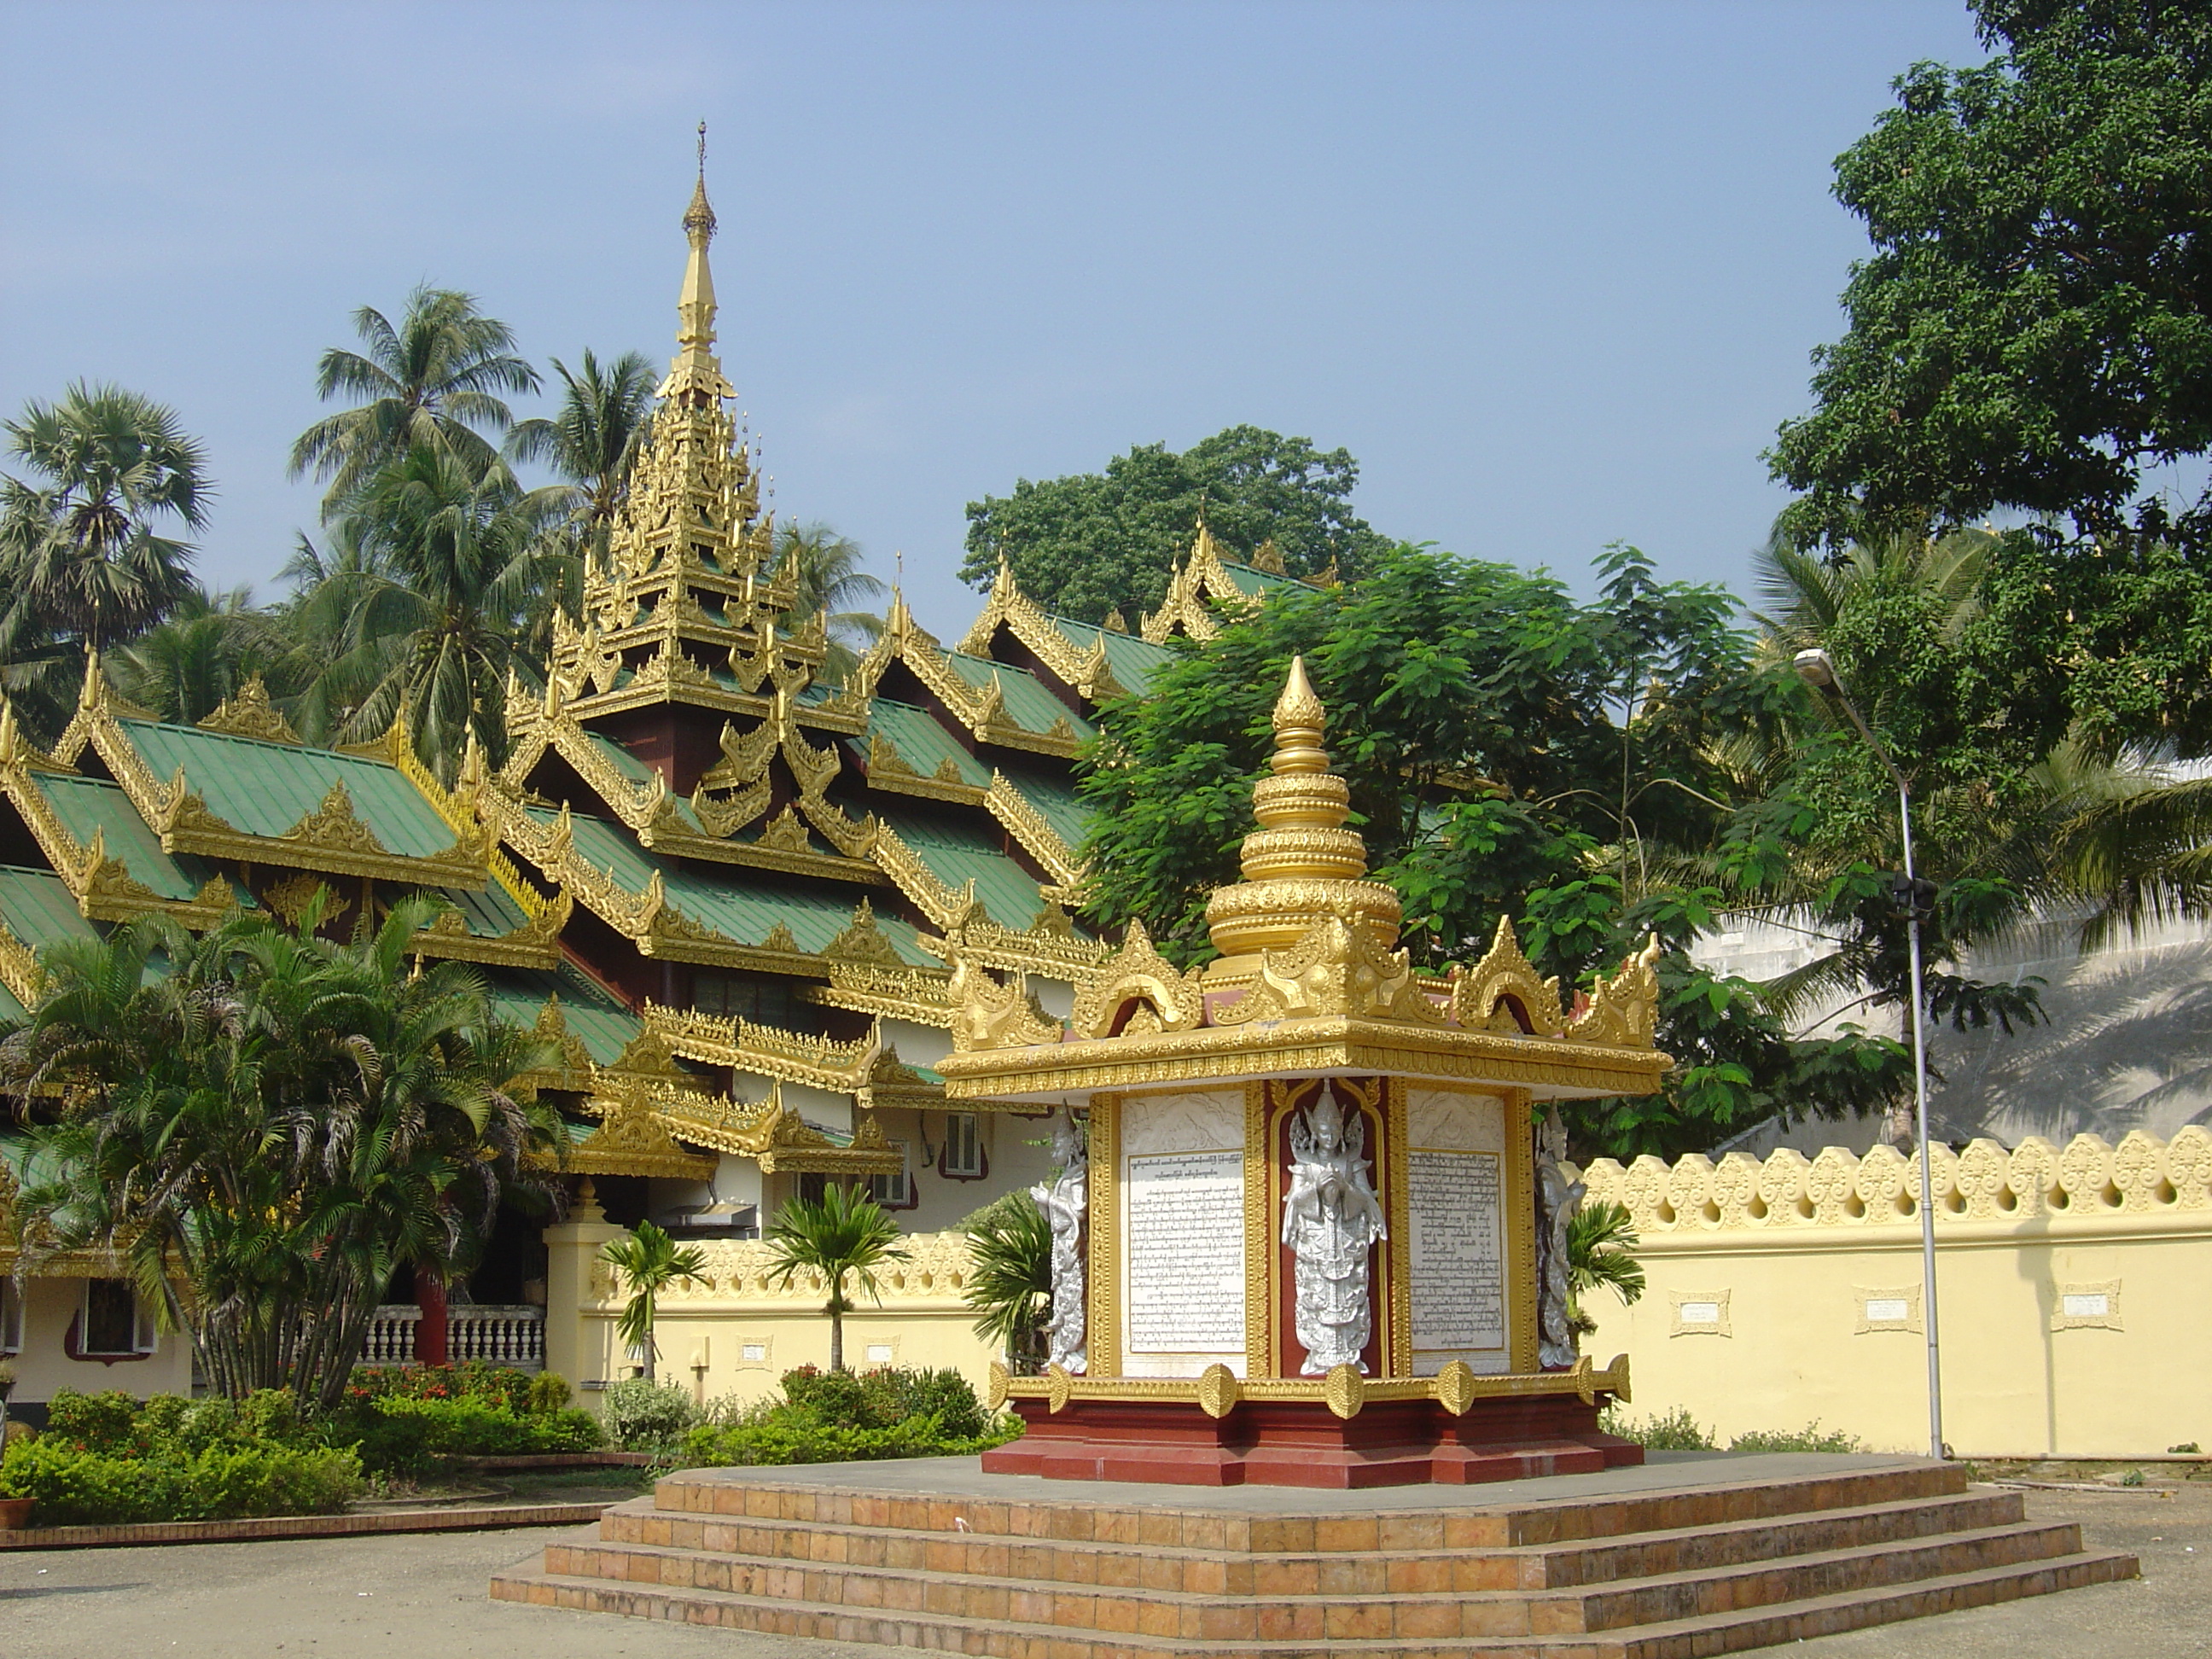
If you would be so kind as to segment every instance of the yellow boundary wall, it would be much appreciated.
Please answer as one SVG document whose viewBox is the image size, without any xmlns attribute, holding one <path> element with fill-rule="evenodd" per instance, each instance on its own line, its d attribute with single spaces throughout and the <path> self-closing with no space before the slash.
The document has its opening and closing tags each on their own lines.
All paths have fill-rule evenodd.
<svg viewBox="0 0 2212 1659">
<path fill-rule="evenodd" d="M 2009 1151 L 1988 1139 L 1931 1155 L 1946 1437 L 1959 1456 L 2136 1457 L 2212 1435 L 2212 1133 L 2191 1125 L 2167 1141 L 2131 1132 L 2115 1146 L 2086 1133 L 2061 1149 L 2034 1137 Z M 1633 1309 L 1600 1289 L 1583 1299 L 1599 1327 L 1587 1349 L 1632 1356 L 1635 1418 L 1684 1407 L 1725 1440 L 1745 1431 L 1797 1429 L 1811 1420 L 1856 1435 L 1876 1449 L 1925 1449 L 1927 1426 L 1917 1159 L 1881 1146 L 1861 1157 L 1832 1146 L 1813 1159 L 1784 1149 L 1762 1161 L 1745 1155 L 1594 1163 L 1585 1173 L 1589 1198 L 1626 1206 L 1639 1236 L 1649 1289 Z"/>
</svg>

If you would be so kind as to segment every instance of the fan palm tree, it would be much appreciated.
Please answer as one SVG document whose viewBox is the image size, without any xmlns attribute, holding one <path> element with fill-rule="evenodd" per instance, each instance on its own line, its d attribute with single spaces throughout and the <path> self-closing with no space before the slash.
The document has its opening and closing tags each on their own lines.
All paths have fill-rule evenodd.
<svg viewBox="0 0 2212 1659">
<path fill-rule="evenodd" d="M 515 460 L 545 464 L 572 487 L 570 511 L 589 559 L 603 558 L 609 529 L 623 496 L 634 462 L 649 438 L 656 379 L 652 363 L 642 353 L 629 352 L 603 368 L 587 348 L 575 373 L 556 358 L 552 363 L 565 388 L 561 409 L 554 417 L 527 420 L 514 427 L 507 441 L 507 454 Z"/>
<path fill-rule="evenodd" d="M 678 1246 L 665 1231 L 649 1221 L 641 1221 L 629 1236 L 605 1244 L 600 1258 L 620 1273 L 629 1287 L 630 1295 L 617 1322 L 617 1334 L 629 1346 L 642 1353 L 643 1376 L 649 1381 L 655 1377 L 657 1350 L 654 1337 L 658 1299 L 661 1293 L 678 1282 L 708 1283 L 705 1255 L 696 1245 Z"/>
<path fill-rule="evenodd" d="M 374 307 L 362 307 L 353 318 L 363 351 L 333 348 L 325 353 L 318 367 L 316 393 L 325 400 L 345 394 L 365 399 L 357 406 L 319 419 L 300 436 L 293 449 L 289 471 L 330 480 L 326 515 L 367 484 L 380 468 L 417 448 L 449 454 L 471 477 L 483 475 L 496 456 L 484 432 L 504 433 L 512 423 L 512 413 L 499 394 L 536 391 L 540 380 L 536 370 L 514 351 L 514 334 L 506 324 L 480 313 L 471 294 L 422 284 L 411 292 L 397 325 Z"/>
<path fill-rule="evenodd" d="M 525 492 L 497 459 L 480 476 L 447 450 L 420 445 L 371 478 L 343 526 L 349 555 L 335 559 L 301 601 L 298 624 L 303 637 L 325 642 L 329 658 L 298 705 L 306 735 L 352 741 L 372 739 L 403 719 L 427 765 L 450 781 L 471 732 L 495 761 L 505 751 L 504 692 L 511 668 L 530 684 L 541 682 L 540 665 L 521 645 L 535 618 L 570 581 L 575 557 L 553 530 L 563 508 L 556 491 Z"/>
<path fill-rule="evenodd" d="M 830 1321 L 830 1370 L 845 1370 L 842 1319 L 854 1305 L 847 1295 L 848 1280 L 873 1301 L 881 1296 L 874 1270 L 889 1262 L 907 1260 L 907 1253 L 896 1245 L 899 1234 L 896 1221 L 860 1188 L 832 1184 L 818 1204 L 794 1197 L 781 1209 L 766 1238 L 771 1255 L 770 1282 L 785 1286 L 802 1270 L 819 1273 L 829 1291 L 825 1310 Z"/>
<path fill-rule="evenodd" d="M 884 617 L 859 607 L 887 593 L 885 584 L 860 568 L 865 556 L 858 544 L 823 523 L 786 522 L 775 527 L 773 574 L 793 581 L 796 596 L 786 616 L 789 623 L 803 625 L 819 614 L 826 616 L 830 650 L 822 672 L 824 680 L 841 684 L 857 662 L 856 649 L 864 650 L 879 637 L 886 625 Z"/>
<path fill-rule="evenodd" d="M 0 649 L 11 665 L 78 659 L 80 652 L 130 638 L 162 619 L 192 588 L 192 546 L 167 532 L 204 528 L 210 492 L 202 445 L 182 431 L 174 411 L 131 391 L 78 382 L 57 404 L 31 402 L 20 419 L 5 423 L 9 454 L 24 463 L 31 478 L 0 477 Z"/>
<path fill-rule="evenodd" d="M 1596 1323 L 1582 1310 L 1579 1300 L 1591 1290 L 1601 1287 L 1612 1291 L 1625 1305 L 1634 1305 L 1646 1290 L 1646 1276 L 1635 1254 L 1640 1244 L 1629 1210 L 1616 1202 L 1602 1201 L 1583 1203 L 1569 1218 L 1567 1245 L 1571 1324 L 1580 1335 L 1595 1331 Z"/>
<path fill-rule="evenodd" d="M 1042 1369 L 1042 1326 L 1052 1304 L 1051 1232 L 1047 1219 L 1026 1192 L 1011 1192 L 971 1217 L 965 1225 L 971 1265 L 963 1298 L 981 1315 L 973 1325 L 976 1334 L 1003 1346 L 1016 1372 L 1033 1374 Z"/>
</svg>

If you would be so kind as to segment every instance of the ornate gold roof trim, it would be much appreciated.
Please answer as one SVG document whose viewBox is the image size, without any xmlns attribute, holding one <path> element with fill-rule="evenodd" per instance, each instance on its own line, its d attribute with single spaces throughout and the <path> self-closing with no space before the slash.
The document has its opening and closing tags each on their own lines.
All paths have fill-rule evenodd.
<svg viewBox="0 0 2212 1659">
<path fill-rule="evenodd" d="M 1060 884 L 1074 884 L 1083 879 L 1084 863 L 1043 817 L 1001 771 L 995 770 L 984 799 L 993 815 Z"/>
<path fill-rule="evenodd" d="M 301 745 L 303 740 L 284 716 L 273 706 L 262 678 L 258 674 L 250 678 L 234 697 L 223 701 L 214 713 L 198 723 L 201 729 L 269 742 Z"/>
<path fill-rule="evenodd" d="M 657 1176 L 697 1181 L 712 1180 L 719 1162 L 714 1157 L 689 1151 L 677 1144 L 662 1114 L 640 1103 L 625 1102 L 612 1107 L 590 1135 L 562 1151 L 557 1158 L 541 1155 L 532 1161 L 556 1165 L 568 1172 L 588 1175 Z"/>
<path fill-rule="evenodd" d="M 46 989 L 46 977 L 34 951 L 0 922 L 0 981 L 26 1010 L 34 1009 Z M 15 1184 L 3 1163 L 0 1164 L 0 1210 L 4 1210 L 6 1195 Z"/>
<path fill-rule="evenodd" d="M 334 781 L 319 805 L 280 836 L 263 836 L 240 831 L 211 811 L 187 786 L 181 772 L 166 782 L 156 778 L 119 726 L 119 718 L 98 676 L 88 675 L 87 695 L 65 732 L 59 757 L 71 766 L 89 744 L 146 823 L 159 833 L 163 850 L 346 875 L 368 876 L 405 884 L 481 890 L 488 881 L 486 839 L 480 827 L 458 830 L 453 848 L 426 858 L 406 857 L 389 852 L 356 814 L 343 780 Z"/>
<path fill-rule="evenodd" d="M 1246 613 L 1264 602 L 1259 596 L 1246 593 L 1228 574 L 1228 562 L 1200 514 L 1188 559 L 1171 567 L 1168 592 L 1159 610 L 1140 618 L 1139 635 L 1150 643 L 1160 644 L 1178 632 L 1201 641 L 1211 640 L 1220 631 L 1219 612 Z M 1279 552 L 1274 558 L 1274 574 L 1281 574 Z M 1250 568 L 1266 569 L 1255 560 Z"/>
<path fill-rule="evenodd" d="M 964 781 L 957 763 L 949 755 L 933 774 L 923 775 L 908 764 L 889 737 L 877 732 L 871 734 L 866 781 L 870 789 L 944 801 L 967 806 L 982 806 L 987 804 L 989 790 Z"/>
<path fill-rule="evenodd" d="M 998 629 L 1003 626 L 1065 685 L 1092 702 L 1127 695 L 1127 690 L 1113 675 L 1103 639 L 1094 641 L 1089 651 L 1078 650 L 1043 608 L 1021 592 L 1009 564 L 1002 554 L 985 608 L 955 648 L 966 654 L 989 658 Z"/>
<path fill-rule="evenodd" d="M 950 716 L 969 729 L 976 740 L 1063 758 L 1073 758 L 1080 745 L 1072 724 L 1064 714 L 1046 733 L 1030 732 L 1006 715 L 1004 709 L 1003 690 L 994 675 L 989 686 L 972 686 L 949 662 L 933 635 L 914 621 L 902 601 L 895 605 L 883 640 L 892 641 L 896 659 L 911 670 Z"/>
<path fill-rule="evenodd" d="M 838 962 L 830 965 L 829 985 L 805 987 L 799 993 L 804 1000 L 821 1005 L 949 1030 L 957 1010 L 947 992 L 949 975 L 945 970 Z"/>
</svg>

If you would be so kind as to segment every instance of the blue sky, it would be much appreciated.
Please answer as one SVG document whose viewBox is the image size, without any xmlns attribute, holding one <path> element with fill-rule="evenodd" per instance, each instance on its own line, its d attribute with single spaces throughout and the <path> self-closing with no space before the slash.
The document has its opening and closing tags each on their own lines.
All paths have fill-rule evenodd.
<svg viewBox="0 0 2212 1659">
<path fill-rule="evenodd" d="M 1836 299 L 1863 235 L 1828 194 L 1831 161 L 1887 106 L 1888 81 L 1917 58 L 1979 61 L 1969 16 L 1956 0 L 1790 0 L 1785 3 L 766 5 L 48 5 L 0 4 L 0 410 L 84 377 L 117 380 L 172 403 L 209 444 L 219 494 L 201 563 L 210 581 L 272 583 L 317 495 L 282 476 L 290 440 L 318 414 L 312 368 L 364 302 L 392 313 L 417 279 L 473 290 L 535 359 L 671 349 L 696 121 L 708 119 L 723 356 L 787 514 L 827 520 L 860 541 L 884 576 L 902 550 L 907 591 L 925 623 L 957 631 L 975 605 L 956 580 L 966 501 L 1028 477 L 1093 470 L 1135 441 L 1185 444 L 1243 421 L 1349 447 L 1364 468 L 1356 505 L 1385 532 L 1574 575 L 1609 540 L 1636 541 L 1672 576 L 1741 583 L 1781 497 L 1758 457 L 1778 422 L 1804 409 L 1809 350 L 1839 331 Z"/>
</svg>

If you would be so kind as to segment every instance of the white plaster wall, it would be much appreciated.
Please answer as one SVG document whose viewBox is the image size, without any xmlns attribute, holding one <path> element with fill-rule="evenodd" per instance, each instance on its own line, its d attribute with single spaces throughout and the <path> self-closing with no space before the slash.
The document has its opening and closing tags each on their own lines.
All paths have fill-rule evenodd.
<svg viewBox="0 0 2212 1659">
<path fill-rule="evenodd" d="M 33 1278 L 25 1282 L 23 1348 L 14 1358 L 18 1377 L 10 1404 L 47 1401 L 58 1389 L 72 1389 L 89 1394 L 117 1389 L 143 1399 L 160 1393 L 189 1395 L 192 1389 L 189 1340 L 178 1332 L 157 1331 L 155 1352 L 143 1359 L 71 1360 L 64 1351 L 67 1328 L 82 1308 L 84 1280 L 75 1278 Z"/>
</svg>

